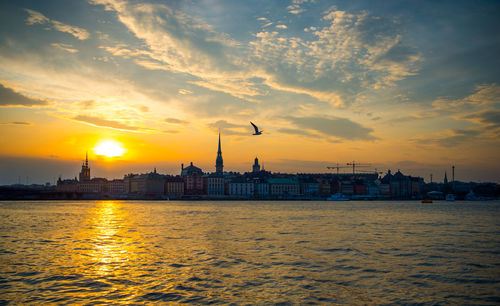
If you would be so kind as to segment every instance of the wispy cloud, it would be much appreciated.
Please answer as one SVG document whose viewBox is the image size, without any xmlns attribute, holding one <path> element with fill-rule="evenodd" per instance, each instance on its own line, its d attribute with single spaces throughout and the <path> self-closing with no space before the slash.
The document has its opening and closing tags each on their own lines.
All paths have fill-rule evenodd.
<svg viewBox="0 0 500 306">
<path fill-rule="evenodd" d="M 14 122 L 0 122 L 0 125 L 12 125 L 29 126 L 33 126 L 34 124 L 30 122 L 16 121 L 12 121 Z"/>
<path fill-rule="evenodd" d="M 317 132 L 324 135 L 337 137 L 337 138 L 353 140 L 374 140 L 377 138 L 372 135 L 373 129 L 365 127 L 358 123 L 352 121 L 346 118 L 332 117 L 298 117 L 288 116 L 284 118 L 300 128 Z"/>
<path fill-rule="evenodd" d="M 243 125 L 231 123 L 225 120 L 218 120 L 218 121 L 211 123 L 207 124 L 208 127 L 214 131 L 218 132 L 220 130 L 223 134 L 228 135 L 250 135 L 250 128 L 251 128 L 250 124 L 246 125 Z"/>
<path fill-rule="evenodd" d="M 498 109 L 487 109 L 482 111 L 461 116 L 460 118 L 463 119 L 476 123 L 485 127 L 486 128 L 500 129 L 500 110 Z"/>
<path fill-rule="evenodd" d="M 338 89 L 355 86 L 359 89 L 390 86 L 416 72 L 415 64 L 422 57 L 410 47 L 404 44 L 402 36 L 395 25 L 396 21 L 373 16 L 366 12 L 355 14 L 337 10 L 326 11 L 321 21 L 325 26 L 308 27 L 310 35 L 306 39 L 272 31 L 263 31 L 255 34 L 255 39 L 247 43 L 239 42 L 228 35 L 214 30 L 212 26 L 200 20 L 162 4 L 141 3 L 113 0 L 92 0 L 93 4 L 104 5 L 106 9 L 115 11 L 119 20 L 138 38 L 144 41 L 146 48 L 137 51 L 122 44 L 102 47 L 116 56 L 133 59 L 136 64 L 151 70 L 162 70 L 191 75 L 195 79 L 190 83 L 213 91 L 222 92 L 243 100 L 257 101 L 268 92 L 250 80 L 257 78 L 262 79 L 262 83 L 273 89 L 307 95 L 337 107 L 344 107 L 352 103 L 342 96 L 348 94 Z M 291 6 L 302 6 L 306 1 L 294 1 Z M 259 17 L 259 21 L 271 23 L 267 17 Z M 277 24 L 277 28 L 287 28 L 285 24 Z"/>
<path fill-rule="evenodd" d="M 292 0 L 292 4 L 288 5 L 287 8 L 288 12 L 291 14 L 297 15 L 302 13 L 306 11 L 306 9 L 301 6 L 305 3 L 310 2 L 314 2 L 314 0 Z"/>
<path fill-rule="evenodd" d="M 68 44 L 58 43 L 53 43 L 50 45 L 61 50 L 71 53 L 77 53 L 78 51 L 78 50 L 73 48 L 72 45 Z"/>
<path fill-rule="evenodd" d="M 314 138 L 318 138 L 322 137 L 318 134 L 315 134 L 309 131 L 301 129 L 284 128 L 280 128 L 279 127 L 278 132 L 286 134 L 296 135 L 300 135 Z"/>
<path fill-rule="evenodd" d="M 183 120 L 175 118 L 168 118 L 164 119 L 165 122 L 173 124 L 178 124 L 185 125 L 189 123 L 188 121 Z"/>
<path fill-rule="evenodd" d="M 48 102 L 44 100 L 29 97 L 14 91 L 11 88 L 5 87 L 0 83 L 0 107 L 11 106 L 33 107 L 34 106 L 44 106 L 48 105 Z"/>
<path fill-rule="evenodd" d="M 486 107 L 500 103 L 500 86 L 494 83 L 492 84 L 484 84 L 476 86 L 473 93 L 461 99 L 448 99 L 444 97 L 439 98 L 435 100 L 432 104 L 436 110 L 449 112 L 450 113 L 457 113 L 465 111 L 469 111 L 475 109 L 477 110 L 480 107 Z"/>
<path fill-rule="evenodd" d="M 82 28 L 75 26 L 68 25 L 58 21 L 50 19 L 39 12 L 29 9 L 25 9 L 29 15 L 26 20 L 26 24 L 30 25 L 39 24 L 48 24 L 54 29 L 58 31 L 70 34 L 80 40 L 86 40 L 89 36 L 88 31 Z"/>
<path fill-rule="evenodd" d="M 410 141 L 417 144 L 424 145 L 437 145 L 445 147 L 449 147 L 456 146 L 463 144 L 471 143 L 475 138 L 481 134 L 481 131 L 477 129 L 450 129 L 441 134 L 434 137 L 425 136 L 411 139 Z"/>
</svg>

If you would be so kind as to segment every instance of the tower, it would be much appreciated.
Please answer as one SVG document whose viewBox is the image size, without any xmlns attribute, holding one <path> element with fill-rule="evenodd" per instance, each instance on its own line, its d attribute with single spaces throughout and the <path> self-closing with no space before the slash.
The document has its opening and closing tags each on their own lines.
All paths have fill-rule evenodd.
<svg viewBox="0 0 500 306">
<path fill-rule="evenodd" d="M 222 174 L 223 172 L 223 160 L 222 156 L 221 147 L 220 133 L 219 131 L 218 149 L 216 161 L 216 166 L 215 164 L 216 169 L 216 173 L 218 173 Z"/>
<path fill-rule="evenodd" d="M 258 162 L 258 158 L 256 157 L 254 161 L 254 164 L 252 168 L 252 172 L 254 172 L 255 173 L 260 171 L 260 166 Z"/>
<path fill-rule="evenodd" d="M 444 180 L 444 184 L 448 184 L 447 174 L 445 170 Z"/>
<path fill-rule="evenodd" d="M 86 158 L 84 163 L 82 163 L 82 167 L 81 171 L 79 175 L 79 180 L 80 182 L 85 181 L 89 181 L 90 179 L 90 169 L 88 166 L 88 152 L 86 152 Z"/>
</svg>

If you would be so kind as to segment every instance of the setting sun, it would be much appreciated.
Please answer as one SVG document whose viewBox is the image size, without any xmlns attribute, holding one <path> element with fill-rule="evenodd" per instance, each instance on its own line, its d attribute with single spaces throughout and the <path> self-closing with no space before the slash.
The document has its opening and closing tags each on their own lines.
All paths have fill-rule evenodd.
<svg viewBox="0 0 500 306">
<path fill-rule="evenodd" d="M 122 146 L 122 144 L 116 141 L 112 140 L 105 140 L 98 143 L 97 143 L 93 150 L 98 155 L 102 155 L 108 157 L 114 157 L 121 156 L 125 153 L 125 149 Z"/>
</svg>

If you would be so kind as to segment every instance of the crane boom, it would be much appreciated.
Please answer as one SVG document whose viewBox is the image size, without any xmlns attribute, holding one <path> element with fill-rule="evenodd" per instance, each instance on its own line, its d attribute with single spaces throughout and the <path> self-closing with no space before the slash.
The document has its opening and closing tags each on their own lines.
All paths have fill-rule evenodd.
<svg viewBox="0 0 500 306">
<path fill-rule="evenodd" d="M 342 168 L 349 168 L 344 166 L 339 166 L 339 163 L 336 163 L 336 166 L 327 166 L 327 169 L 337 169 L 337 175 L 339 175 L 339 169 Z"/>
<path fill-rule="evenodd" d="M 371 166 L 371 164 L 367 164 L 357 163 L 354 161 L 351 162 L 346 164 L 349 166 L 352 166 L 352 172 L 354 176 L 355 172 L 355 168 L 358 167 L 358 168 L 361 167 L 367 167 Z"/>
</svg>

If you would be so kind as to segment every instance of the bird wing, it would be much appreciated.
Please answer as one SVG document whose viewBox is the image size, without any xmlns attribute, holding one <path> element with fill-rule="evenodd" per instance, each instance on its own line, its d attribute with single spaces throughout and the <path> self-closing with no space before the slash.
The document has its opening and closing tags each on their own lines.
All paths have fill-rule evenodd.
<svg viewBox="0 0 500 306">
<path fill-rule="evenodd" d="M 254 124 L 251 122 L 250 122 L 253 127 L 254 128 L 256 133 L 258 132 L 258 127 Z"/>
</svg>

